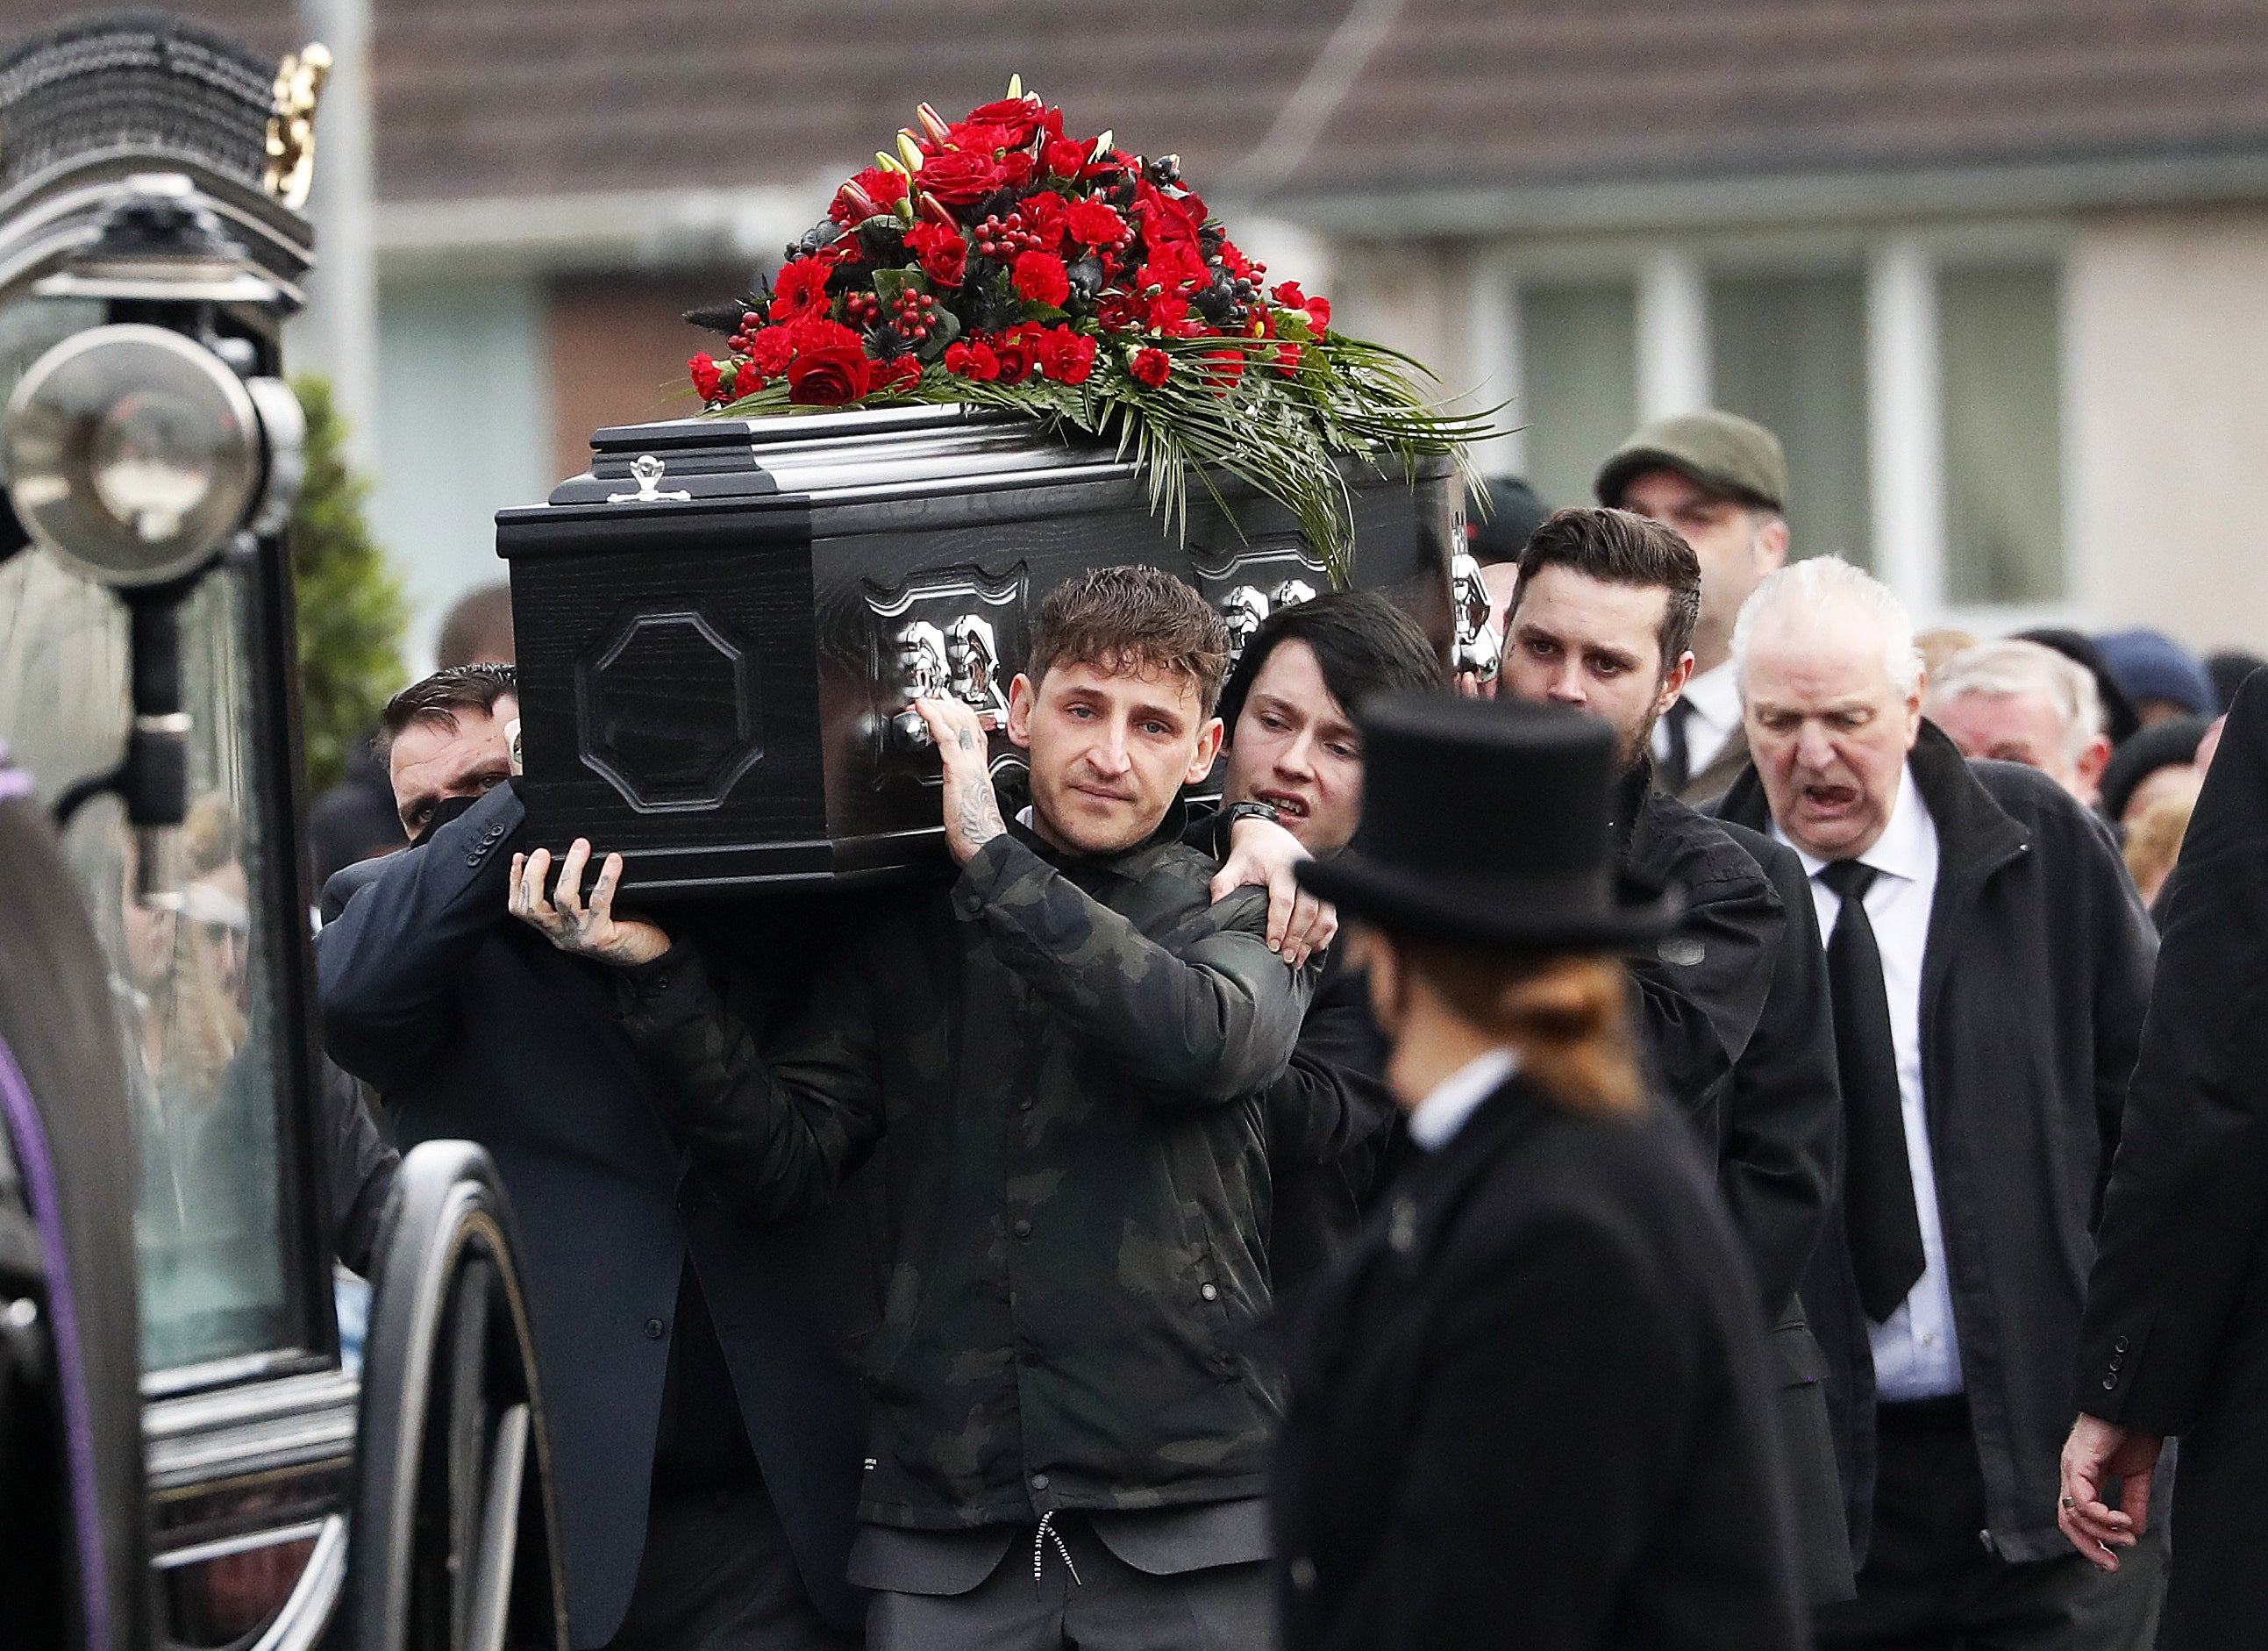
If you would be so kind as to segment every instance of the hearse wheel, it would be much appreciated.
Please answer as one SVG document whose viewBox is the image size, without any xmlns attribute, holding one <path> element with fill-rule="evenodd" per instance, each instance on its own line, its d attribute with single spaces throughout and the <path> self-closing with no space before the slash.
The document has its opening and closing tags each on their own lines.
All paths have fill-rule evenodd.
<svg viewBox="0 0 2268 1651">
<path fill-rule="evenodd" d="M 504 1647 L 566 1647 L 566 1621 L 540 1390 L 526 1311 L 510 1247 L 508 1205 L 488 1154 L 469 1142 L 421 1144 L 408 1154 L 379 1241 L 360 1399 L 356 1507 L 349 1549 L 345 1631 L 355 1651 L 502 1651 Z"/>
</svg>

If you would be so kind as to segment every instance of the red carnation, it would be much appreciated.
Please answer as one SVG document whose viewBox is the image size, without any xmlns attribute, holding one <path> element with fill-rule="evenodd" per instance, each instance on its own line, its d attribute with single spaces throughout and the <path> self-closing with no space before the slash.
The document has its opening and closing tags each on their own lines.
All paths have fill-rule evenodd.
<svg viewBox="0 0 2268 1651">
<path fill-rule="evenodd" d="M 1305 306 L 1312 328 L 1319 334 L 1329 330 L 1331 324 L 1331 306 L 1329 299 L 1320 297 L 1312 297 L 1306 300 Z"/>
<path fill-rule="evenodd" d="M 887 394 L 902 386 L 909 386 L 919 380 L 922 371 L 920 361 L 915 355 L 906 354 L 873 365 L 868 393 L 869 396 Z"/>
<path fill-rule="evenodd" d="M 1148 310 L 1141 301 L 1123 292 L 1113 291 L 1105 294 L 1099 302 L 1096 317 L 1099 325 L 1107 332 L 1120 332 L 1136 329 L 1145 324 Z"/>
<path fill-rule="evenodd" d="M 793 342 L 787 328 L 771 328 L 755 334 L 747 354 L 749 366 L 758 375 L 766 380 L 776 378 L 784 372 L 794 352 Z"/>
<path fill-rule="evenodd" d="M 970 112 L 967 124 L 992 126 L 1004 129 L 1004 146 L 1019 147 L 1027 143 L 1042 123 L 1042 107 L 1038 97 L 1027 94 L 1024 97 L 988 103 Z"/>
<path fill-rule="evenodd" d="M 947 286 L 959 286 L 965 277 L 968 243 L 958 230 L 930 223 L 921 223 L 905 232 L 904 240 L 918 254 L 923 269 L 932 279 Z"/>
<path fill-rule="evenodd" d="M 787 328 L 788 338 L 798 353 L 830 349 L 863 348 L 863 335 L 850 327 L 824 317 L 812 317 L 797 321 Z"/>
<path fill-rule="evenodd" d="M 990 156 L 955 149 L 931 156 L 924 162 L 917 178 L 921 188 L 946 206 L 965 206 L 976 203 L 998 188 L 998 166 Z"/>
<path fill-rule="evenodd" d="M 1030 183 L 1036 173 L 1036 164 L 1029 154 L 1020 150 L 1015 150 L 1001 157 L 998 165 L 998 183 L 1001 188 L 1020 190 Z"/>
<path fill-rule="evenodd" d="M 1120 214 L 1103 202 L 1089 199 L 1077 202 L 1071 205 L 1066 215 L 1067 228 L 1071 238 L 1085 245 L 1100 247 L 1114 247 L 1128 237 L 1129 228 Z"/>
<path fill-rule="evenodd" d="M 1049 139 L 1042 147 L 1042 163 L 1049 173 L 1059 178 L 1075 178 L 1091 158 L 1092 144 L 1057 137 Z"/>
<path fill-rule="evenodd" d="M 861 347 L 836 344 L 813 349 L 800 349 L 787 369 L 791 402 L 808 405 L 839 406 L 864 399 L 872 387 L 874 368 Z"/>
<path fill-rule="evenodd" d="M 1278 370 L 1287 376 L 1296 374 L 1304 355 L 1300 345 L 1287 343 L 1280 346 L 1275 354 L 1275 364 Z"/>
<path fill-rule="evenodd" d="M 1030 376 L 1036 364 L 1035 328 L 1027 326 L 1013 332 L 998 335 L 991 341 L 999 381 L 1008 384 L 1020 383 Z"/>
<path fill-rule="evenodd" d="M 720 367 L 710 353 L 703 351 L 696 354 L 688 359 L 688 366 L 697 392 L 704 402 L 713 402 L 718 399 L 721 388 L 722 374 Z"/>
<path fill-rule="evenodd" d="M 1013 267 L 1013 284 L 1018 296 L 1027 302 L 1060 306 L 1070 293 L 1067 267 L 1062 258 L 1049 252 L 1027 252 L 1019 254 Z"/>
<path fill-rule="evenodd" d="M 1307 300 L 1297 281 L 1285 281 L 1270 289 L 1270 295 L 1278 305 L 1292 309 L 1305 309 Z"/>
<path fill-rule="evenodd" d="M 1153 347 L 1145 347 L 1136 352 L 1130 362 L 1129 370 L 1132 377 L 1139 382 L 1152 388 L 1159 387 L 1166 382 L 1171 372 L 1171 359 L 1164 351 Z"/>
<path fill-rule="evenodd" d="M 1207 352 L 1207 365 L 1203 369 L 1207 381 L 1216 389 L 1223 392 L 1236 384 L 1245 371 L 1245 353 L 1241 350 L 1231 349 Z"/>
<path fill-rule="evenodd" d="M 1036 250 L 1059 254 L 1064 251 L 1067 235 L 1067 210 L 1062 197 L 1050 191 L 1042 191 L 1020 203 L 1017 211 L 1028 232 L 1039 238 Z"/>
<path fill-rule="evenodd" d="M 972 380 L 992 380 L 1000 377 L 1000 362 L 992 349 L 982 341 L 957 341 L 946 348 L 944 364 L 948 371 Z"/>
<path fill-rule="evenodd" d="M 1074 386 L 1085 383 L 1092 376 L 1097 347 L 1095 339 L 1059 326 L 1042 332 L 1038 342 L 1039 364 L 1044 376 Z"/>
<path fill-rule="evenodd" d="M 787 262 L 776 279 L 770 314 L 774 321 L 786 321 L 814 315 L 825 310 L 829 301 L 825 287 L 832 272 L 831 262 L 814 256 Z"/>
</svg>

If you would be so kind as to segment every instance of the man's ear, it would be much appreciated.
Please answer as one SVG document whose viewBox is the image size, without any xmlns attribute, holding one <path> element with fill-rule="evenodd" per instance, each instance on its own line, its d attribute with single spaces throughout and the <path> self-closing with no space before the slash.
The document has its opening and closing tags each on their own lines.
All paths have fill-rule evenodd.
<svg viewBox="0 0 2268 1651">
<path fill-rule="evenodd" d="M 1183 782 L 1187 785 L 1198 783 L 1211 771 L 1222 744 L 1225 733 L 1225 725 L 1219 717 L 1209 719 L 1197 741 L 1196 750 Z"/>
<path fill-rule="evenodd" d="M 1760 576 L 1776 571 L 1785 564 L 1790 543 L 1789 529 L 1785 518 L 1774 515 L 1763 523 L 1756 534 L 1754 543 L 1755 560 Z"/>
<path fill-rule="evenodd" d="M 1656 714 L 1663 713 L 1676 702 L 1692 676 L 1696 656 L 1689 650 L 1682 654 L 1677 663 L 1664 678 L 1657 698 Z"/>
<path fill-rule="evenodd" d="M 2075 770 L 2087 802 L 2091 806 L 2099 800 L 2101 782 L 2111 754 L 2111 744 L 2107 735 L 2097 735 L 2080 755 L 2075 765 Z"/>
<path fill-rule="evenodd" d="M 1030 719 L 1036 702 L 1036 689 L 1027 676 L 1019 672 L 1010 685 L 1006 732 L 1012 742 L 1018 747 L 1028 748 L 1030 742 Z"/>
</svg>

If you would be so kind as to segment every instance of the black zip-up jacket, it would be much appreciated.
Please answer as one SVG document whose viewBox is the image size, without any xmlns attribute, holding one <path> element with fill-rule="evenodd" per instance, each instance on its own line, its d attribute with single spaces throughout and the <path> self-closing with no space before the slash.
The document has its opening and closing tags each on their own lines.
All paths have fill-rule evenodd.
<svg viewBox="0 0 2268 1651">
<path fill-rule="evenodd" d="M 851 946 L 817 985 L 811 1011 L 769 1050 L 718 1004 L 689 947 L 632 973 L 624 1027 L 666 1077 L 656 1093 L 669 1122 L 745 1220 L 776 1220 L 826 1203 L 843 1170 L 887 1133 L 883 1200 L 889 1228 L 882 1322 L 865 1355 L 875 1416 L 859 1514 L 875 1524 L 938 1529 L 1023 1523 L 1056 1509 L 1138 1510 L 1257 1496 L 1283 1392 L 1278 1362 L 1254 1331 L 1270 1310 L 1265 1089 L 1291 1058 L 1309 985 L 1266 947 L 1263 889 L 1211 901 L 1212 862 L 1162 830 L 1140 847 L 1110 859 L 1061 861 L 1018 826 L 981 849 L 949 890 L 921 895 Z"/>
<path fill-rule="evenodd" d="M 1922 972 L 1920 1040 L 1926 1102 L 1966 1393 L 1986 1492 L 1989 1548 L 2008 1561 L 2046 1559 L 2071 1551 L 2056 1525 L 2059 1453 L 2072 1419 L 2068 1398 L 2097 1212 L 2138 1049 L 2157 942 L 2105 827 L 2036 769 L 1964 758 L 1944 733 L 1926 722 L 1908 762 L 1939 836 L 1940 866 Z M 1874 1387 L 1867 1318 L 1857 1300 L 1839 1219 L 1830 1223 L 1800 1292 L 1832 1373 L 1829 1389 L 1848 1468 L 1845 1488 L 1862 1553 L 1874 1483 Z M 1770 812 L 1753 769 L 1726 796 L 1724 817 L 1767 830 Z"/>
</svg>

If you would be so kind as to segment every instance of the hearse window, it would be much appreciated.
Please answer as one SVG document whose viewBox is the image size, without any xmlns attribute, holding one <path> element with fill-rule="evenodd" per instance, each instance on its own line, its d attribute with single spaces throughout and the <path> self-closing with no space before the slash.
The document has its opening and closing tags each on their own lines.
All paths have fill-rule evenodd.
<svg viewBox="0 0 2268 1651">
<path fill-rule="evenodd" d="M 109 962 L 139 1139 L 139 1195 L 137 1220 L 145 1370 L 168 1373 L 306 1345 L 294 1263 L 287 1257 L 279 1124 L 285 1079 L 277 969 L 262 888 L 297 886 L 267 874 L 251 715 L 246 576 L 225 565 L 206 577 L 182 608 L 184 702 L 193 709 L 188 820 L 162 848 L 154 898 L 138 896 L 138 849 L 114 798 L 99 797 L 79 810 L 64 843 Z M 126 611 L 119 601 L 33 549 L 0 565 L 0 733 L 49 804 L 71 782 L 116 762 L 129 721 Z"/>
</svg>

